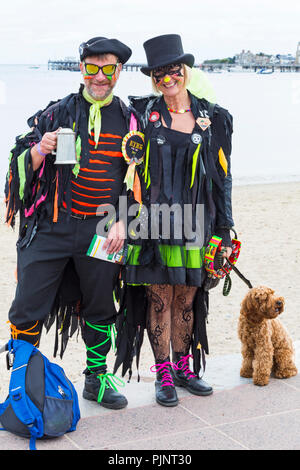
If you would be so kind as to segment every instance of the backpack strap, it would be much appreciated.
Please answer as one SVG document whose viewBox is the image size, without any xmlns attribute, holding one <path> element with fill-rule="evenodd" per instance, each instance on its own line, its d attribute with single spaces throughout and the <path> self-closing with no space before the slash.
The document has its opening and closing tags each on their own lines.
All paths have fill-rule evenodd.
<svg viewBox="0 0 300 470">
<path fill-rule="evenodd" d="M 9 389 L 10 403 L 16 415 L 20 421 L 27 425 L 32 436 L 39 437 L 43 435 L 43 422 L 41 416 L 39 420 L 38 413 L 34 414 L 35 409 L 38 411 L 34 404 L 31 402 L 26 394 L 25 383 L 26 371 L 29 359 L 36 348 L 28 342 L 21 340 L 10 340 L 8 344 L 8 348 L 11 353 L 14 354 L 14 360 L 11 375 Z"/>
<path fill-rule="evenodd" d="M 30 450 L 37 450 L 36 447 L 36 437 L 34 436 L 33 435 L 30 439 L 30 441 L 29 446 Z"/>
</svg>

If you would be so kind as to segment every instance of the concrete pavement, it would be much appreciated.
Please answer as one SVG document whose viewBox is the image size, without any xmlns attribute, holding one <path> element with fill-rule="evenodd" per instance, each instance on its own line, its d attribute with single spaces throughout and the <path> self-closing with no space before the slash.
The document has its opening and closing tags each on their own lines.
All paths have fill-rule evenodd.
<svg viewBox="0 0 300 470">
<path fill-rule="evenodd" d="M 37 441 L 37 450 L 110 450 L 114 456 L 114 451 L 121 450 L 131 451 L 133 457 L 138 450 L 160 451 L 207 450 L 300 450 L 300 374 L 290 379 L 280 379 L 271 378 L 269 385 L 264 387 L 253 386 L 251 379 L 244 379 L 239 376 L 241 360 L 240 354 L 207 358 L 207 371 L 204 379 L 214 386 L 214 393 L 207 397 L 193 396 L 183 389 L 177 389 L 180 402 L 177 407 L 167 408 L 156 404 L 154 396 L 154 374 L 141 370 L 141 380 L 138 384 L 135 375 L 122 391 L 127 396 L 129 404 L 126 409 L 115 411 L 105 409 L 93 402 L 89 402 L 81 398 L 83 382 L 76 384 L 80 402 L 81 418 L 75 431 L 56 439 Z M 29 441 L 4 431 L 0 431 L 0 450 L 29 450 Z M 297 367 L 300 373 L 300 341 L 295 343 Z"/>
</svg>

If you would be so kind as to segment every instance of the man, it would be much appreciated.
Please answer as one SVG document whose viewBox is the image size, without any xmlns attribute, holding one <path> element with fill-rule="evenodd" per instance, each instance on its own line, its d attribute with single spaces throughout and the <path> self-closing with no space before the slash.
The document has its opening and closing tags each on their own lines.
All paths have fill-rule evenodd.
<svg viewBox="0 0 300 470">
<path fill-rule="evenodd" d="M 118 40 L 96 37 L 80 45 L 80 68 L 85 83 L 79 91 L 53 103 L 38 115 L 38 122 L 28 134 L 18 137 L 11 157 L 7 188 L 7 223 L 13 223 L 15 214 L 20 211 L 20 237 L 17 244 L 18 262 L 17 272 L 18 282 L 15 297 L 9 312 L 12 336 L 38 344 L 42 327 L 48 313 L 53 311 L 59 289 L 67 272 L 75 271 L 80 291 L 80 313 L 82 334 L 87 350 L 87 362 L 83 398 L 98 401 L 102 406 L 113 409 L 119 409 L 127 406 L 127 399 L 116 390 L 117 379 L 107 371 L 106 357 L 110 349 L 116 315 L 114 300 L 114 291 L 119 279 L 120 269 L 119 265 L 90 257 L 86 254 L 99 222 L 107 212 L 108 204 L 113 205 L 118 213 L 118 198 L 122 191 L 123 182 L 127 166 L 122 156 L 121 148 L 122 138 L 128 133 L 129 111 L 119 98 L 113 96 L 113 90 L 121 72 L 122 66 L 131 56 L 131 50 Z M 72 128 L 76 135 L 77 165 L 56 165 L 52 154 L 57 144 L 57 132 L 59 128 Z M 109 254 L 122 249 L 125 234 L 124 223 L 118 219 L 111 225 L 105 246 Z M 71 293 L 79 296 L 71 285 Z"/>
</svg>

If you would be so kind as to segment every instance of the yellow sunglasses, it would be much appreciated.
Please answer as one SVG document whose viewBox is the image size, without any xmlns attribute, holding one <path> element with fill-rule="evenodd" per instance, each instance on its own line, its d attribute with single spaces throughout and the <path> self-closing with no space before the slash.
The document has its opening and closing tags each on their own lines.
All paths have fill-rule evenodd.
<svg viewBox="0 0 300 470">
<path fill-rule="evenodd" d="M 95 64 L 90 63 L 86 63 L 84 62 L 85 69 L 87 74 L 90 75 L 97 75 L 100 69 L 105 76 L 110 76 L 114 74 L 119 63 L 113 64 L 108 64 L 103 66 L 99 66 Z"/>
</svg>

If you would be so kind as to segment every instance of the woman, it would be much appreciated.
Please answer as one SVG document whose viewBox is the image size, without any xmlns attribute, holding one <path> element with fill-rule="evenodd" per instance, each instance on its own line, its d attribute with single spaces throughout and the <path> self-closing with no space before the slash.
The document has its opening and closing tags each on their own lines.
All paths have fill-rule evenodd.
<svg viewBox="0 0 300 470">
<path fill-rule="evenodd" d="M 143 208 L 140 213 L 140 225 L 137 232 L 144 233 L 143 240 L 130 231 L 131 250 L 126 269 L 126 283 L 133 285 L 145 285 L 147 294 L 147 317 L 146 326 L 156 365 L 151 368 L 157 375 L 155 385 L 157 403 L 166 406 L 175 406 L 178 402 L 175 385 L 183 386 L 195 395 L 208 395 L 212 393 L 212 387 L 198 377 L 201 349 L 209 350 L 206 342 L 205 325 L 208 303 L 208 294 L 204 287 L 206 273 L 203 263 L 205 249 L 212 235 L 221 236 L 228 255 L 231 250 L 230 228 L 234 225 L 231 215 L 231 186 L 230 163 L 232 120 L 230 115 L 226 110 L 203 99 L 196 98 L 187 88 L 194 61 L 193 55 L 184 53 L 180 36 L 169 34 L 150 39 L 144 43 L 148 64 L 140 70 L 151 78 L 156 95 L 140 98 L 130 97 L 131 104 L 140 118 L 145 136 L 146 149 L 143 166 L 137 167 L 142 187 L 142 198 Z M 194 372 L 189 369 L 190 347 L 194 354 Z M 173 355 L 170 363 L 170 344 Z"/>
</svg>

